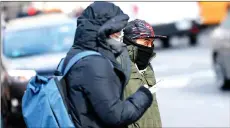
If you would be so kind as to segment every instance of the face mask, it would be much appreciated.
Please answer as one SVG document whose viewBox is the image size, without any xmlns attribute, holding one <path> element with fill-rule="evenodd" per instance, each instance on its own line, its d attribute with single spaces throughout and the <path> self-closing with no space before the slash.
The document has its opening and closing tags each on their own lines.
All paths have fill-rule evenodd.
<svg viewBox="0 0 230 128">
<path fill-rule="evenodd" d="M 152 58 L 155 57 L 156 54 L 153 52 L 153 48 L 152 47 L 136 46 L 130 45 L 128 46 L 127 46 L 129 53 L 130 58 L 132 62 L 136 63 L 137 66 L 139 70 L 144 70 L 149 64 Z"/>
<path fill-rule="evenodd" d="M 114 54 L 116 55 L 114 56 L 119 56 L 122 52 L 124 48 L 124 47 L 127 45 L 123 43 L 123 35 L 121 34 L 122 35 L 118 38 L 112 38 L 106 39 L 107 46 L 108 45 L 111 49 Z"/>
</svg>

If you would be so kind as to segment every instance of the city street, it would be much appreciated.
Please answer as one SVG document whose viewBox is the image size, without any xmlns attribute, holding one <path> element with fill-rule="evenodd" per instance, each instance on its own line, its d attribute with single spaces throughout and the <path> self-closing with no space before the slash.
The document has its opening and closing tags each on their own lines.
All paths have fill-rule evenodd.
<svg viewBox="0 0 230 128">
<path fill-rule="evenodd" d="M 195 47 L 188 47 L 186 40 L 180 40 L 174 39 L 173 42 L 174 45 L 172 49 L 164 50 L 158 48 L 156 51 L 157 55 L 155 59 L 152 60 L 152 64 L 154 69 L 157 81 L 164 79 L 164 82 L 159 83 L 159 89 L 157 93 L 157 97 L 161 114 L 162 121 L 163 127 L 230 127 L 230 91 L 228 90 L 222 91 L 215 83 L 215 75 L 212 66 L 210 45 L 207 38 L 208 30 L 199 36 L 199 45 Z"/>
<path fill-rule="evenodd" d="M 17 128 L 32 127 L 47 127 L 66 126 L 59 119 L 64 120 L 63 111 L 55 111 L 61 105 L 71 109 L 71 117 L 76 125 L 83 127 L 97 127 L 118 125 L 124 127 L 133 124 L 138 127 L 134 120 L 136 116 L 144 115 L 142 111 L 134 110 L 129 116 L 119 101 L 112 103 L 125 89 L 118 84 L 125 82 L 124 74 L 117 72 L 115 68 L 111 73 L 103 72 L 108 66 L 97 58 L 88 60 L 71 65 L 66 62 L 62 65 L 61 59 L 69 60 L 72 56 L 79 60 L 90 55 L 92 51 L 100 53 L 107 59 L 115 59 L 113 54 L 121 50 L 124 44 L 136 44 L 133 53 L 135 63 L 145 64 L 144 59 L 148 59 L 154 48 L 156 55 L 150 62 L 156 78 L 156 86 L 150 89 L 151 93 L 156 93 L 162 124 L 162 128 L 230 128 L 230 86 L 223 88 L 219 83 L 228 83 L 229 74 L 230 46 L 230 2 L 226 1 L 215 2 L 205 1 L 174 2 L 158 1 L 151 2 L 141 1 L 136 2 L 114 1 L 107 2 L 81 1 L 70 2 L 28 1 L 21 2 L 13 1 L 3 1 L 1 8 L 1 50 L 1 119 L 0 128 Z M 127 108 L 148 108 L 147 100 L 141 96 L 142 94 L 136 93 L 131 104 L 125 104 Z M 56 71 L 62 66 L 75 66 L 67 71 L 68 79 L 57 82 L 56 77 L 66 76 L 64 70 Z M 108 81 L 115 85 L 112 88 L 115 92 L 109 93 L 111 88 L 104 84 Z M 111 118 L 111 111 L 116 116 L 120 114 L 122 109 L 122 114 L 118 119 Z M 51 86 L 62 86 L 67 84 L 66 88 L 53 88 L 49 92 Z M 53 123 L 48 121 L 51 117 L 57 121 Z M 148 125 L 150 120 L 145 120 L 143 124 Z M 214 45 L 215 51 L 213 53 L 211 41 Z M 158 126 L 159 122 L 155 124 L 149 128 Z M 87 67 L 94 67 L 90 72 Z M 139 84 L 134 80 L 131 84 Z M 68 95 L 63 97 L 65 90 Z M 41 76 L 47 77 L 48 82 Z M 61 98 L 57 91 L 61 91 Z M 155 115 L 149 111 L 150 116 Z M 138 54 L 142 59 L 137 59 Z M 111 102 L 113 106 L 107 105 Z M 213 57 L 216 62 L 213 64 Z M 121 62 L 126 63 L 122 58 Z M 80 53 L 76 58 L 77 53 Z"/>
</svg>

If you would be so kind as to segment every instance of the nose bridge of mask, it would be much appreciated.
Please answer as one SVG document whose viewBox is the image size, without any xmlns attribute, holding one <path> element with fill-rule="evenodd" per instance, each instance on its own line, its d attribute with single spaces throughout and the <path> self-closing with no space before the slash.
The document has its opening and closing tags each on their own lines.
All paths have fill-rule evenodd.
<svg viewBox="0 0 230 128">
<path fill-rule="evenodd" d="M 120 36 L 120 41 L 123 42 L 124 35 L 123 28 L 120 33 L 121 33 Z"/>
</svg>

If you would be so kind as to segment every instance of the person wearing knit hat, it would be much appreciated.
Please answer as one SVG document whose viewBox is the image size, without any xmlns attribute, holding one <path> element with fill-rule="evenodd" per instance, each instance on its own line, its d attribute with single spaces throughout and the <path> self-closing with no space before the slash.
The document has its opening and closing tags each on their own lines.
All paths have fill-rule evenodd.
<svg viewBox="0 0 230 128">
<path fill-rule="evenodd" d="M 153 29 L 151 25 L 145 21 L 143 20 L 137 19 L 128 23 L 126 27 L 123 30 L 124 34 L 123 41 L 127 46 L 127 50 L 125 47 L 122 53 L 117 59 L 120 63 L 127 77 L 130 78 L 126 83 L 126 88 L 125 86 L 124 94 L 125 98 L 135 93 L 138 88 L 142 85 L 147 85 L 152 88 L 157 86 L 154 85 L 156 84 L 154 72 L 152 68 L 150 63 L 151 59 L 155 57 L 154 48 L 154 40 L 158 38 L 167 38 L 166 36 L 158 35 L 155 34 Z M 162 127 L 161 119 L 155 92 L 151 91 L 153 95 L 153 103 L 139 120 L 128 127 L 153 128 L 158 128 Z"/>
</svg>

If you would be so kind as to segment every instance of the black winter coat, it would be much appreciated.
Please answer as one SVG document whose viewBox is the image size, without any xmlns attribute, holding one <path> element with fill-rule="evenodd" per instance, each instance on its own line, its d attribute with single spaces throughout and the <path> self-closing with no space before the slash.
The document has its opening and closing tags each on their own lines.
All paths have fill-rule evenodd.
<svg viewBox="0 0 230 128">
<path fill-rule="evenodd" d="M 152 103 L 152 96 L 149 90 L 144 87 L 140 87 L 138 91 L 128 98 L 123 101 L 123 90 L 127 79 L 120 66 L 117 62 L 114 54 L 106 44 L 103 39 L 107 37 L 108 35 L 121 30 L 126 25 L 129 18 L 128 16 L 124 14 L 120 8 L 111 3 L 105 2 L 95 2 L 88 7 L 87 7 L 77 21 L 77 27 L 73 46 L 68 53 L 65 60 L 64 65 L 76 54 L 85 50 L 93 50 L 102 54 L 102 56 L 90 56 L 83 58 L 71 68 L 66 77 L 66 80 L 68 88 L 68 97 L 70 101 L 70 106 L 74 123 L 77 128 L 101 128 L 124 127 L 138 120 Z M 113 67 L 111 64 L 112 61 Z"/>
</svg>

